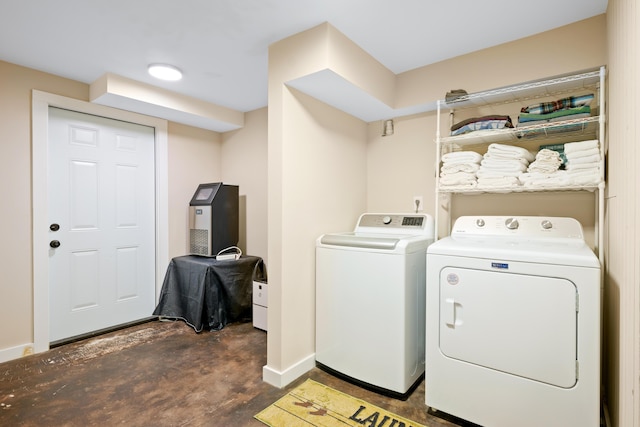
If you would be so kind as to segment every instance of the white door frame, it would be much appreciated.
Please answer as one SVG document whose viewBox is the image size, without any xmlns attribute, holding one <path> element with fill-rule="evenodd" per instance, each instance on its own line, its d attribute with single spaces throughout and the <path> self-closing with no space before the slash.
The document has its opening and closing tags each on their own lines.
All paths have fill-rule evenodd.
<svg viewBox="0 0 640 427">
<path fill-rule="evenodd" d="M 49 107 L 56 107 L 152 127 L 155 129 L 155 173 L 156 251 L 155 255 L 156 263 L 156 303 L 160 292 L 166 268 L 169 262 L 168 239 L 168 151 L 167 121 L 152 117 L 39 91 L 33 89 L 32 94 L 32 239 L 33 273 L 33 326 L 34 352 L 39 353 L 49 349 L 49 274 L 48 237 L 48 204 L 49 196 L 47 188 L 48 164 L 48 137 Z"/>
</svg>

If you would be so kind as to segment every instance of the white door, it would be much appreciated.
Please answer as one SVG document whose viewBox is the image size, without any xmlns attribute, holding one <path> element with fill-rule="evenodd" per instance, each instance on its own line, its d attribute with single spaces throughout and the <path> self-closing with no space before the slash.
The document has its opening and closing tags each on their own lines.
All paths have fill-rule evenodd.
<svg viewBox="0 0 640 427">
<path fill-rule="evenodd" d="M 48 137 L 48 200 L 50 248 L 49 252 L 50 338 L 52 342 L 151 316 L 155 303 L 155 230 L 154 129 L 146 126 L 50 107 Z"/>
</svg>

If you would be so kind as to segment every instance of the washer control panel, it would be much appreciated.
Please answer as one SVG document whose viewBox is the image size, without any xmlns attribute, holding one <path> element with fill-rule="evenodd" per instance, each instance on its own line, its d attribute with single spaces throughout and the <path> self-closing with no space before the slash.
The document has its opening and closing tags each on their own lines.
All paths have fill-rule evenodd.
<svg viewBox="0 0 640 427">
<path fill-rule="evenodd" d="M 558 217 L 522 216 L 523 217 L 507 216 L 462 216 L 457 219 L 454 224 L 451 235 L 454 236 L 473 235 L 496 236 L 515 236 L 536 238 L 535 237 L 571 238 L 584 239 L 582 226 L 575 218 Z"/>
<path fill-rule="evenodd" d="M 374 233 L 423 234 L 433 232 L 433 218 L 426 214 L 387 214 L 367 213 L 361 215 L 355 229 L 356 232 L 370 232 Z"/>
</svg>

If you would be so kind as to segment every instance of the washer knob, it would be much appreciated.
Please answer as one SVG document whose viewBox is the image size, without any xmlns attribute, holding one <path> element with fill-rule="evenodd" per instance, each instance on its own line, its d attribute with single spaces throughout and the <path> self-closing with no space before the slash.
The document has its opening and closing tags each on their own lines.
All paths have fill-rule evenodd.
<svg viewBox="0 0 640 427">
<path fill-rule="evenodd" d="M 542 228 L 546 230 L 549 229 L 551 229 L 553 226 L 552 222 L 548 220 L 543 220 L 541 224 Z"/>
<path fill-rule="evenodd" d="M 508 229 L 513 230 L 518 229 L 519 225 L 518 220 L 513 218 L 509 218 L 505 220 L 505 225 Z"/>
<path fill-rule="evenodd" d="M 390 224 L 391 222 L 391 217 L 389 216 L 384 216 L 382 220 L 384 224 Z"/>
<path fill-rule="evenodd" d="M 481 218 L 480 218 L 476 220 L 476 226 L 481 228 L 485 226 L 485 221 Z"/>
</svg>

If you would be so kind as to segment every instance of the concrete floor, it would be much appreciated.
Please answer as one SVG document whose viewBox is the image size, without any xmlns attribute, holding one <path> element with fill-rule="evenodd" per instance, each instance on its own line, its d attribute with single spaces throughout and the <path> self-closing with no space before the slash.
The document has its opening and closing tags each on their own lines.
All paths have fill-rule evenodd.
<svg viewBox="0 0 640 427">
<path fill-rule="evenodd" d="M 58 347 L 49 351 L 0 364 L 0 426 L 203 426 L 265 426 L 252 417 L 308 378 L 312 379 L 420 423 L 435 427 L 460 425 L 430 416 L 424 403 L 424 380 L 406 401 L 389 398 L 352 385 L 315 368 L 284 389 L 279 389 L 262 381 L 262 368 L 266 363 L 266 333 L 254 328 L 251 323 L 233 323 L 219 331 L 196 333 L 182 321 L 170 322 L 153 321 Z"/>
</svg>

